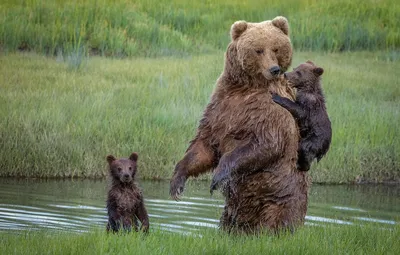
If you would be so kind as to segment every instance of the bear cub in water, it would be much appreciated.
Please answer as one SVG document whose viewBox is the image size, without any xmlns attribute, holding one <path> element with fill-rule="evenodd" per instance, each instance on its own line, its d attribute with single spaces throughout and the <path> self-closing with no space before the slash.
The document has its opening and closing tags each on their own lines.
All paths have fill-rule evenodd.
<svg viewBox="0 0 400 255">
<path fill-rule="evenodd" d="M 126 231 L 131 231 L 132 227 L 137 231 L 139 226 L 138 219 L 141 223 L 141 230 L 147 232 L 149 228 L 149 218 L 144 203 L 143 194 L 135 182 L 135 175 L 137 171 L 137 165 L 138 153 L 132 153 L 129 158 L 116 159 L 113 155 L 108 155 L 107 160 L 109 164 L 109 172 L 111 181 L 111 185 L 108 193 L 107 206 L 108 218 L 107 231 L 118 232 L 122 228 Z"/>
<path fill-rule="evenodd" d="M 291 72 L 286 72 L 284 76 L 290 86 L 296 88 L 296 100 L 294 102 L 286 98 L 281 97 L 277 94 L 273 94 L 273 101 L 287 109 L 297 121 L 300 131 L 301 138 L 299 146 L 297 167 L 301 171 L 309 171 L 312 161 L 316 158 L 318 162 L 327 152 L 330 146 L 332 134 L 331 125 L 326 109 L 324 96 L 321 86 L 320 78 L 324 71 L 321 67 L 316 66 L 313 62 L 309 61 L 301 64 Z"/>
</svg>

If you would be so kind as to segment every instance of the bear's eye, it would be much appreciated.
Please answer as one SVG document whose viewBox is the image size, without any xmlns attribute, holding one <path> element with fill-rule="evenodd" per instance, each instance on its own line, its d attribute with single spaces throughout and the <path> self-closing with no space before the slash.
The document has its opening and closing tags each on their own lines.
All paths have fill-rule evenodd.
<svg viewBox="0 0 400 255">
<path fill-rule="evenodd" d="M 274 49 L 273 52 L 276 53 L 278 52 L 278 49 Z"/>
<path fill-rule="evenodd" d="M 129 167 L 130 172 L 132 169 L 132 167 Z"/>
<path fill-rule="evenodd" d="M 123 168 L 119 167 L 117 168 L 120 173 L 122 170 L 122 169 Z"/>
<path fill-rule="evenodd" d="M 301 72 L 300 71 L 296 71 L 296 74 L 301 77 Z"/>
<path fill-rule="evenodd" d="M 260 49 L 256 50 L 256 53 L 259 54 L 263 54 L 264 52 L 264 50 L 263 49 Z"/>
</svg>

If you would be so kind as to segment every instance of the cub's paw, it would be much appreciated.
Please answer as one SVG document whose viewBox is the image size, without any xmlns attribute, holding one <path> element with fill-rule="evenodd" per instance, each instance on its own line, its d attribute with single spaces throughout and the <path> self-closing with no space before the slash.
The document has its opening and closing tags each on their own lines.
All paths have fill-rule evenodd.
<svg viewBox="0 0 400 255">
<path fill-rule="evenodd" d="M 276 103 L 282 103 L 282 97 L 277 94 L 273 93 L 272 96 L 273 101 Z"/>
<path fill-rule="evenodd" d="M 180 197 L 183 193 L 186 180 L 186 178 L 182 176 L 174 176 L 170 183 L 170 195 L 174 200 L 179 201 L 180 199 Z"/>
</svg>

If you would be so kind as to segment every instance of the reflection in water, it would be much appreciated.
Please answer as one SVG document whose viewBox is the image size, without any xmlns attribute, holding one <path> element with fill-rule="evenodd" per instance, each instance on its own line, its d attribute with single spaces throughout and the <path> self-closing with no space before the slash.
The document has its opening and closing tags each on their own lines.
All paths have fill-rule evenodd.
<svg viewBox="0 0 400 255">
<path fill-rule="evenodd" d="M 0 179 L 0 231 L 21 230 L 35 230 L 44 228 L 75 232 L 83 232 L 95 227 L 105 227 L 107 219 L 105 206 L 107 186 L 106 181 L 83 180 L 73 181 L 51 180 L 52 181 L 31 180 Z M 310 194 L 310 202 L 306 220 L 306 225 L 346 224 L 344 225 L 363 224 L 370 222 L 385 226 L 394 225 L 399 220 L 400 210 L 400 186 L 373 185 L 355 186 L 329 186 L 313 185 Z M 170 199 L 168 194 L 169 182 L 157 182 L 141 181 L 140 186 L 144 192 L 146 206 L 149 213 L 151 228 L 158 228 L 164 230 L 188 234 L 197 231 L 201 228 L 217 228 L 223 208 L 223 197 L 218 193 L 211 197 L 209 196 L 209 182 L 189 182 L 182 201 L 177 202 Z"/>
</svg>

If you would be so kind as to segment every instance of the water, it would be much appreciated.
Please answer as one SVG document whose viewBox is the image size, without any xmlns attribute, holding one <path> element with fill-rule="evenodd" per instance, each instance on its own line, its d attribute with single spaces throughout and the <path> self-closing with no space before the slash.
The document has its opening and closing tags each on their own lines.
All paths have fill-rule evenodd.
<svg viewBox="0 0 400 255">
<path fill-rule="evenodd" d="M 75 181 L 51 180 L 30 180 L 0 179 L 0 231 L 11 231 L 51 229 L 74 232 L 84 232 L 97 227 L 105 228 L 107 217 L 105 208 L 107 181 L 79 180 Z M 325 186 L 314 184 L 310 191 L 310 201 L 306 221 L 306 225 L 346 224 L 344 225 L 363 224 L 373 222 L 383 227 L 389 227 L 400 222 L 400 185 L 393 185 L 389 186 L 379 185 L 345 186 L 347 185 Z M 146 206 L 150 219 L 150 227 L 181 233 L 192 233 L 201 228 L 217 228 L 220 216 L 223 209 L 223 198 L 217 191 L 211 198 L 208 191 L 209 182 L 189 182 L 181 202 L 172 201 L 168 196 L 169 182 L 165 181 L 159 182 L 141 181 L 139 184 L 144 193 Z"/>
</svg>

